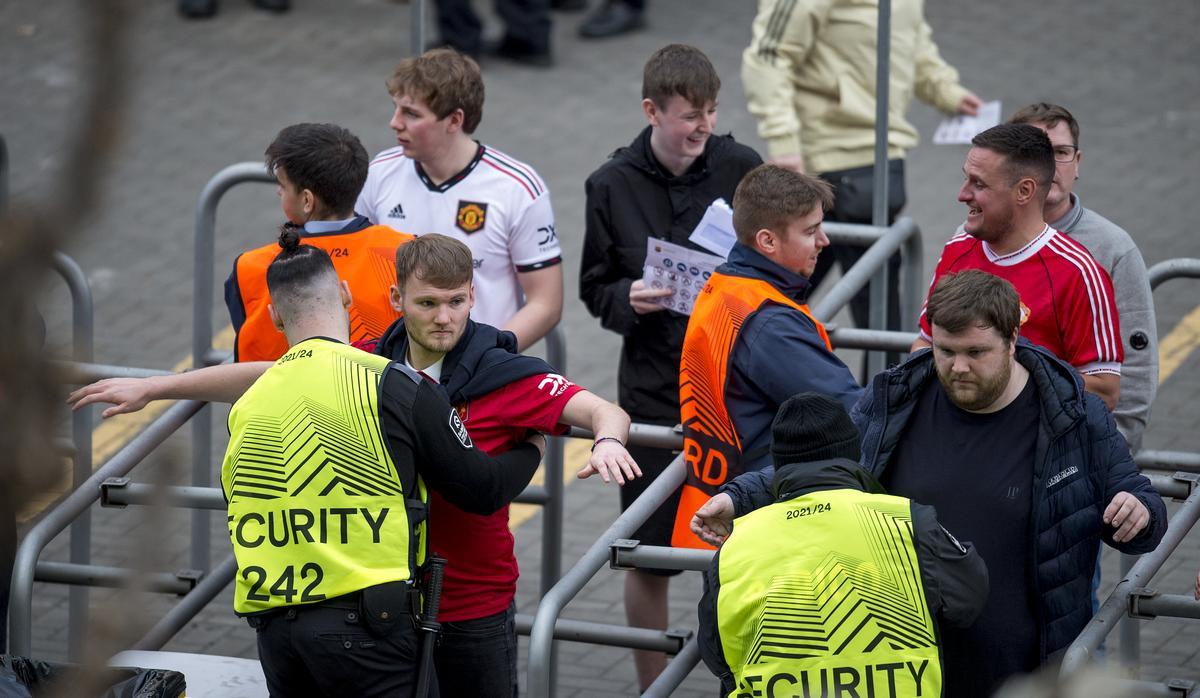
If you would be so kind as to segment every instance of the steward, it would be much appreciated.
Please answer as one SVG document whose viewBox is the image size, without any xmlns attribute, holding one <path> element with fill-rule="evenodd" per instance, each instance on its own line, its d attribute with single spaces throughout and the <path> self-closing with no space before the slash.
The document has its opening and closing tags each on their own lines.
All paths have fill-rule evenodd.
<svg viewBox="0 0 1200 698">
<path fill-rule="evenodd" d="M 989 595 L 987 568 L 970 543 L 961 544 L 939 525 L 933 508 L 885 494 L 876 480 L 859 467 L 859 434 L 839 401 L 811 392 L 787 399 L 774 419 L 772 453 L 776 466 L 774 503 L 735 520 L 734 530 L 712 560 L 699 610 L 701 655 L 711 671 L 722 680 L 722 695 L 870 695 L 882 698 L 942 695 L 942 676 L 939 623 L 965 627 L 972 623 Z"/>
<path fill-rule="evenodd" d="M 406 367 L 347 346 L 347 295 L 326 252 L 300 243 L 296 232 L 285 230 L 280 243 L 283 250 L 267 270 L 272 319 L 283 328 L 291 347 L 233 406 L 229 417 L 230 441 L 222 470 L 222 486 L 229 505 L 230 534 L 238 564 L 235 609 L 258 631 L 258 650 L 271 695 L 387 696 L 410 694 L 417 677 L 417 616 L 422 605 L 415 580 L 426 555 L 426 483 L 462 509 L 483 515 L 501 508 L 527 485 L 539 461 L 537 449 L 525 443 L 494 460 L 475 448 L 458 415 L 437 387 Z"/>
</svg>

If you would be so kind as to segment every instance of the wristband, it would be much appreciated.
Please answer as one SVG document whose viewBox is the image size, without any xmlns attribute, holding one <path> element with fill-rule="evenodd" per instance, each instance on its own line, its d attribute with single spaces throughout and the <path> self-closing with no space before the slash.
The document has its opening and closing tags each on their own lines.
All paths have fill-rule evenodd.
<svg viewBox="0 0 1200 698">
<path fill-rule="evenodd" d="M 602 442 L 607 441 L 611 441 L 619 443 L 624 448 L 624 443 L 617 437 L 606 436 L 598 438 L 594 441 L 590 450 L 594 452 L 595 447 Z"/>
</svg>

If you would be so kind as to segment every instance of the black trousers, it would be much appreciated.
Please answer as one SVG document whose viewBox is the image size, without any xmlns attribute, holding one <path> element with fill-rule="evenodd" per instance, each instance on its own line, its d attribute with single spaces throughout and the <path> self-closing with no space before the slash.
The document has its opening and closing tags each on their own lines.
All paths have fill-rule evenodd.
<svg viewBox="0 0 1200 698">
<path fill-rule="evenodd" d="M 319 605 L 291 607 L 268 615 L 248 618 L 250 625 L 256 629 L 259 656 L 272 698 L 332 698 L 344 696 L 391 698 L 412 696 L 415 690 L 420 657 L 418 633 L 415 622 L 410 616 L 399 622 L 391 633 L 382 638 L 371 635 L 362 623 L 357 601 L 336 599 Z M 431 696 L 438 696 L 435 679 Z"/>
<path fill-rule="evenodd" d="M 874 166 L 822 173 L 819 177 L 834 186 L 835 200 L 833 210 L 826 214 L 825 221 L 870 225 L 873 221 Z M 843 274 L 864 255 L 866 248 L 848 245 L 832 244 L 829 249 L 833 254 L 822 254 L 810 282 L 814 288 L 826 276 L 835 261 L 840 265 Z M 901 256 L 897 252 L 888 261 L 888 283 L 886 291 L 888 320 L 885 327 L 890 330 L 900 330 L 904 319 L 900 317 L 900 301 L 899 283 Z M 888 161 L 888 225 L 892 224 L 906 202 L 903 159 Z M 870 321 L 870 300 L 869 287 L 865 287 L 851 300 L 850 309 L 856 327 L 867 328 Z M 887 365 L 899 362 L 901 355 L 890 351 L 887 356 Z M 862 371 L 866 372 L 866 361 L 864 356 Z M 864 375 L 864 381 L 871 377 Z"/>
<path fill-rule="evenodd" d="M 504 42 L 529 53 L 544 53 L 549 51 L 551 22 L 549 0 L 494 0 L 496 11 L 505 24 Z M 436 0 L 439 40 L 461 52 L 475 56 L 480 55 L 483 45 L 482 22 L 472 7 L 471 0 Z"/>
</svg>

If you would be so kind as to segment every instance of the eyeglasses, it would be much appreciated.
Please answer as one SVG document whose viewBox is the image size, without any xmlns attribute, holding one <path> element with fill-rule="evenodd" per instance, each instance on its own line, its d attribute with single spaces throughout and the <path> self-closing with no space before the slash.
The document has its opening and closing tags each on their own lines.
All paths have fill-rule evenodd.
<svg viewBox="0 0 1200 698">
<path fill-rule="evenodd" d="M 1078 151 L 1078 146 L 1072 145 L 1056 145 L 1053 149 L 1054 160 L 1059 163 L 1068 163 L 1074 160 Z"/>
</svg>

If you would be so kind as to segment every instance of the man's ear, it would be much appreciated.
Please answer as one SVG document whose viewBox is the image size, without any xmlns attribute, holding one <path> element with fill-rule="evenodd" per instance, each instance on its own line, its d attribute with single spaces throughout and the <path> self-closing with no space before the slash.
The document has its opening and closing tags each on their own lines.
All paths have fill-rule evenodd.
<svg viewBox="0 0 1200 698">
<path fill-rule="evenodd" d="M 347 280 L 340 280 L 339 287 L 342 303 L 344 308 L 350 308 L 353 303 L 352 295 Z"/>
<path fill-rule="evenodd" d="M 389 287 L 389 299 L 392 309 L 399 313 L 403 313 L 403 298 L 399 288 L 396 284 Z"/>
<path fill-rule="evenodd" d="M 1017 201 L 1018 205 L 1028 205 L 1034 202 L 1041 192 L 1042 187 L 1031 177 L 1023 177 L 1017 181 L 1015 188 Z M 1044 199 L 1044 195 L 1040 198 Z"/>
<path fill-rule="evenodd" d="M 779 245 L 779 236 L 769 229 L 764 228 L 757 231 L 752 238 L 754 248 L 765 256 L 770 257 L 776 253 Z"/>
<path fill-rule="evenodd" d="M 465 112 L 460 108 L 450 113 L 446 118 L 448 131 L 453 132 L 457 132 L 462 130 L 465 119 Z"/>
<path fill-rule="evenodd" d="M 280 333 L 285 332 L 284 324 L 278 312 L 272 304 L 268 304 L 268 312 L 273 325 Z"/>
<path fill-rule="evenodd" d="M 475 288 L 473 282 L 472 283 L 469 290 L 469 308 L 473 308 L 475 303 Z"/>
<path fill-rule="evenodd" d="M 659 126 L 659 112 L 657 106 L 652 99 L 646 98 L 643 99 L 641 104 L 647 120 L 651 125 L 656 127 Z"/>
<path fill-rule="evenodd" d="M 300 191 L 300 197 L 303 211 L 306 217 L 310 217 L 316 214 L 317 204 L 317 198 L 311 190 L 306 188 Z"/>
</svg>

